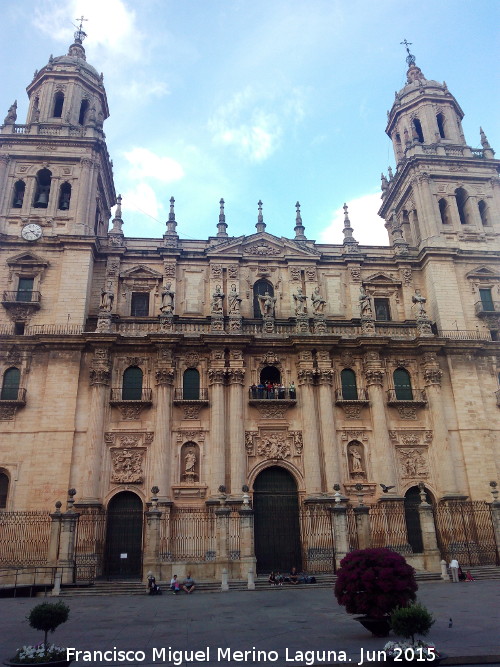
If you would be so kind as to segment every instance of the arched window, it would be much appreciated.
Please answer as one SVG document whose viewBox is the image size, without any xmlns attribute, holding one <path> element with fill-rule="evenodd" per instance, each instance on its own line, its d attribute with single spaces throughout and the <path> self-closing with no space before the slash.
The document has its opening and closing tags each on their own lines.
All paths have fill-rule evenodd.
<svg viewBox="0 0 500 667">
<path fill-rule="evenodd" d="M 87 99 L 83 99 L 81 102 L 79 117 L 79 121 L 78 121 L 80 125 L 84 125 L 86 116 L 89 106 L 89 102 Z"/>
<path fill-rule="evenodd" d="M 67 182 L 63 182 L 60 187 L 59 200 L 58 208 L 61 210 L 68 210 L 70 205 L 71 193 L 71 185 Z"/>
<path fill-rule="evenodd" d="M 0 509 L 5 509 L 7 506 L 7 501 L 9 486 L 9 479 L 8 475 L 4 472 L 0 470 Z"/>
<path fill-rule="evenodd" d="M 443 114 L 439 113 L 436 117 L 437 124 L 438 126 L 439 134 L 441 138 L 446 138 L 445 131 L 445 119 Z"/>
<path fill-rule="evenodd" d="M 449 224 L 448 211 L 448 205 L 445 199 L 441 198 L 438 203 L 439 204 L 439 208 L 441 219 L 442 224 Z"/>
<path fill-rule="evenodd" d="M 272 284 L 268 281 L 263 279 L 256 282 L 253 287 L 254 299 L 254 318 L 261 318 L 262 314 L 259 299 L 259 295 L 264 296 L 267 292 L 272 298 L 274 295 L 274 290 Z"/>
<path fill-rule="evenodd" d="M 25 191 L 25 185 L 24 181 L 20 180 L 15 183 L 13 196 L 12 207 L 17 208 L 21 208 L 23 203 Z"/>
<path fill-rule="evenodd" d="M 57 118 L 61 118 L 63 109 L 64 99 L 64 95 L 61 91 L 57 91 L 54 97 L 53 117 Z"/>
<path fill-rule="evenodd" d="M 489 224 L 487 212 L 487 205 L 485 201 L 481 199 L 478 203 L 478 207 L 481 219 L 483 226 L 487 226 Z"/>
<path fill-rule="evenodd" d="M 411 380 L 410 375 L 406 369 L 402 368 L 398 368 L 394 371 L 393 376 L 396 400 L 413 400 L 413 393 L 411 385 Z"/>
<path fill-rule="evenodd" d="M 356 382 L 356 376 L 355 372 L 351 369 L 342 369 L 341 374 L 342 400 L 358 400 L 358 394 Z"/>
<path fill-rule="evenodd" d="M 0 396 L 1 400 L 17 400 L 18 398 L 20 382 L 20 370 L 14 366 L 5 371 L 2 384 L 1 394 Z"/>
<path fill-rule="evenodd" d="M 413 120 L 413 124 L 415 137 L 420 143 L 424 143 L 424 138 L 421 124 L 419 119 L 418 118 L 414 118 Z"/>
<path fill-rule="evenodd" d="M 189 368 L 184 371 L 183 378 L 183 395 L 182 393 L 183 400 L 200 400 L 200 375 L 197 369 Z"/>
<path fill-rule="evenodd" d="M 139 367 L 131 366 L 125 370 L 123 375 L 122 394 L 122 400 L 141 400 L 142 394 L 143 372 Z"/>
<path fill-rule="evenodd" d="M 33 206 L 36 208 L 47 208 L 50 194 L 51 180 L 52 173 L 48 169 L 44 168 L 37 173 L 36 180 L 36 187 Z"/>
<path fill-rule="evenodd" d="M 466 207 L 468 196 L 467 192 L 463 188 L 459 188 L 455 190 L 455 196 L 458 210 L 461 224 L 465 225 L 468 223 L 468 219 Z"/>
</svg>

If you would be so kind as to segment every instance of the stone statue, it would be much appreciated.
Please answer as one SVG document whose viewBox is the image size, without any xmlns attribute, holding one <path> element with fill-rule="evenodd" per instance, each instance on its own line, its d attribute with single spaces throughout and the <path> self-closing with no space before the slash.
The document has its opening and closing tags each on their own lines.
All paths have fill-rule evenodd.
<svg viewBox="0 0 500 667">
<path fill-rule="evenodd" d="M 100 311 L 107 312 L 111 312 L 113 304 L 114 299 L 114 295 L 112 291 L 101 288 L 101 296 Z"/>
<path fill-rule="evenodd" d="M 240 304 L 242 300 L 239 296 L 239 293 L 237 292 L 236 285 L 232 283 L 231 290 L 228 296 L 228 304 L 230 313 L 239 314 L 240 312 Z"/>
<path fill-rule="evenodd" d="M 32 117 L 32 122 L 37 123 L 39 122 L 40 114 L 40 110 L 38 106 L 38 104 L 37 102 L 33 108 Z"/>
<path fill-rule="evenodd" d="M 160 310 L 163 314 L 168 315 L 173 314 L 174 306 L 174 300 L 175 292 L 171 290 L 171 283 L 169 282 L 165 284 L 162 290 L 162 301 L 161 305 Z"/>
<path fill-rule="evenodd" d="M 212 312 L 222 312 L 222 301 L 225 295 L 221 291 L 221 286 L 217 285 L 214 292 L 212 296 L 211 307 Z"/>
<path fill-rule="evenodd" d="M 321 296 L 320 291 L 318 286 L 313 290 L 312 301 L 314 314 L 323 314 L 326 304 L 326 300 Z"/>
<path fill-rule="evenodd" d="M 194 449 L 189 449 L 186 454 L 185 459 L 185 474 L 195 474 L 195 467 L 197 459 Z"/>
<path fill-rule="evenodd" d="M 9 108 L 6 116 L 4 120 L 4 124 L 8 124 L 11 125 L 15 124 L 15 123 L 17 119 L 17 99 Z"/>
<path fill-rule="evenodd" d="M 293 298 L 295 303 L 295 314 L 298 316 L 304 315 L 306 312 L 306 304 L 307 296 L 303 294 L 302 289 L 300 286 L 297 290 L 297 293 L 293 294 Z"/>
<path fill-rule="evenodd" d="M 362 461 L 362 457 L 360 451 L 356 448 L 351 448 L 350 452 L 351 456 L 351 460 L 352 472 L 363 472 Z"/>
<path fill-rule="evenodd" d="M 421 295 L 421 291 L 417 289 L 412 297 L 412 301 L 414 304 L 418 304 L 419 309 L 418 314 L 419 317 L 426 317 L 426 311 L 424 307 L 424 305 L 426 302 L 426 298 Z"/>
<path fill-rule="evenodd" d="M 359 299 L 361 315 L 362 318 L 373 318 L 373 314 L 372 310 L 371 301 L 369 296 L 366 292 L 364 287 L 362 285 L 360 288 L 360 294 Z"/>
<path fill-rule="evenodd" d="M 275 304 L 278 297 L 271 296 L 267 290 L 264 295 L 258 295 L 259 302 L 261 310 L 262 315 L 266 317 L 274 317 L 275 309 Z"/>
</svg>

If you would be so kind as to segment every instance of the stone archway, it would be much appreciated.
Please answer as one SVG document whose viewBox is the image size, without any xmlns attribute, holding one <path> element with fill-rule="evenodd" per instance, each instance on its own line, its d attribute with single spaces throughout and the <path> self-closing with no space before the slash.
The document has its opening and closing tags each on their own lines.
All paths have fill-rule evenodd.
<svg viewBox="0 0 500 667">
<path fill-rule="evenodd" d="M 130 491 L 124 491 L 113 496 L 108 505 L 107 511 L 106 542 L 104 572 L 111 577 L 140 577 L 142 565 L 143 535 L 143 503 L 138 495 Z"/>
<path fill-rule="evenodd" d="M 278 466 L 273 466 L 264 469 L 256 478 L 253 487 L 253 499 L 255 534 L 255 550 L 258 574 L 268 573 L 272 571 L 289 572 L 294 566 L 300 571 L 302 567 L 302 561 L 299 514 L 299 499 L 296 481 L 293 477 L 285 468 Z"/>
</svg>

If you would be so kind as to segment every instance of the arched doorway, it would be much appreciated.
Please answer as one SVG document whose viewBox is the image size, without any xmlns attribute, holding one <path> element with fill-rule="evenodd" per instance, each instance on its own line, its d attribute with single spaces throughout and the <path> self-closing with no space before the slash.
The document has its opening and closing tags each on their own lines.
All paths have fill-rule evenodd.
<svg viewBox="0 0 500 667">
<path fill-rule="evenodd" d="M 262 471 L 255 480 L 253 501 L 255 528 L 255 550 L 258 573 L 267 573 L 278 570 L 282 572 L 289 572 L 294 565 L 300 571 L 302 567 L 301 547 L 299 517 L 299 504 L 297 486 L 293 477 L 285 468 L 274 466 Z"/>
<path fill-rule="evenodd" d="M 274 384 L 280 384 L 281 380 L 281 376 L 280 372 L 276 367 L 272 366 L 265 366 L 260 373 L 260 383 L 265 384 L 269 383 Z"/>
<path fill-rule="evenodd" d="M 141 500 L 135 493 L 128 491 L 123 491 L 114 496 L 109 502 L 107 514 L 106 543 L 105 574 L 114 577 L 136 577 L 141 576 L 142 555 L 143 505 Z"/>
<path fill-rule="evenodd" d="M 424 551 L 420 518 L 418 507 L 421 502 L 420 495 L 420 491 L 417 486 L 413 486 L 406 492 L 404 500 L 405 521 L 407 529 L 408 541 L 412 549 L 413 553 L 421 553 Z M 432 505 L 432 499 L 426 489 L 426 501 Z"/>
</svg>

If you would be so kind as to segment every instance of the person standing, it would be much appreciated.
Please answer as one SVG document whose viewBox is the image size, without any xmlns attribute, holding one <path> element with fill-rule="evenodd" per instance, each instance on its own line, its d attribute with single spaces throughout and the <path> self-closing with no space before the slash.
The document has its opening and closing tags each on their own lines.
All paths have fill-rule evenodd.
<svg viewBox="0 0 500 667">
<path fill-rule="evenodd" d="M 458 583 L 459 581 L 459 564 L 457 559 L 453 558 L 451 561 L 449 565 L 453 584 L 454 583 Z"/>
</svg>

